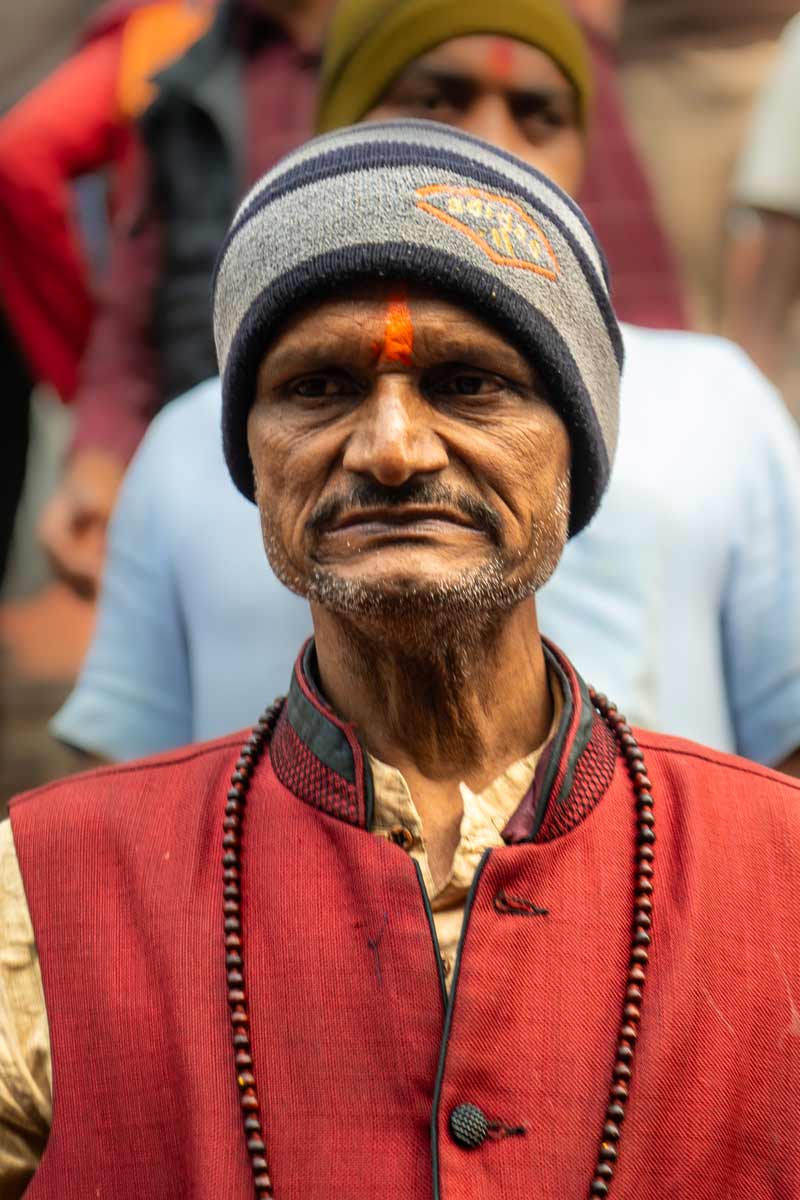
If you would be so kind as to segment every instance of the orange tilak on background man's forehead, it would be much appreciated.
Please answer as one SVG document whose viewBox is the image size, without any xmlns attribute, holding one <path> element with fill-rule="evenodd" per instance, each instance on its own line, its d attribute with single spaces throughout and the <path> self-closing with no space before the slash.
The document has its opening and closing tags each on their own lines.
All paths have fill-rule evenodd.
<svg viewBox="0 0 800 1200">
<path fill-rule="evenodd" d="M 373 343 L 373 350 L 378 361 L 395 362 L 410 366 L 413 361 L 414 336 L 413 323 L 405 290 L 401 289 L 389 297 L 386 312 L 383 338 Z"/>
<path fill-rule="evenodd" d="M 511 75 L 514 64 L 515 50 L 515 45 L 513 40 L 509 38 L 495 38 L 488 49 L 487 62 L 491 72 L 497 79 L 506 80 Z"/>
</svg>

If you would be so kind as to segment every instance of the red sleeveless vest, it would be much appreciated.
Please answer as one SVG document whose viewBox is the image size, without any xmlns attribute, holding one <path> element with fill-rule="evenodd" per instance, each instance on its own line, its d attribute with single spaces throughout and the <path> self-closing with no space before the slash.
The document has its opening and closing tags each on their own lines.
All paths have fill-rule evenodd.
<svg viewBox="0 0 800 1200">
<path fill-rule="evenodd" d="M 485 854 L 472 890 L 449 1001 L 445 1003 L 430 914 L 415 865 L 401 849 L 370 834 L 372 780 L 354 729 L 339 723 L 313 690 L 309 657 L 299 665 L 272 746 L 253 777 L 243 852 L 244 917 L 254 1057 L 277 1200 L 584 1200 L 604 1123 L 629 951 L 634 827 L 631 786 L 580 680 L 563 657 L 556 660 L 570 692 L 561 728 L 529 794 L 504 833 L 508 845 Z M 220 854 L 222 811 L 240 739 L 236 737 L 66 781 L 20 798 L 12 806 L 13 830 L 41 960 L 53 1055 L 54 1117 L 48 1148 L 27 1194 L 30 1200 L 250 1200 L 253 1191 L 239 1114 L 226 1002 Z M 611 1200 L 796 1200 L 800 1193 L 800 792 L 797 785 L 764 769 L 671 739 L 641 735 L 659 812 L 652 952 L 631 1093 Z M 449 1134 L 450 1113 L 462 1103 L 477 1105 L 490 1120 L 522 1131 L 466 1151 Z M 501 892 L 533 901 L 537 914 L 518 916 L 494 902 Z"/>
</svg>

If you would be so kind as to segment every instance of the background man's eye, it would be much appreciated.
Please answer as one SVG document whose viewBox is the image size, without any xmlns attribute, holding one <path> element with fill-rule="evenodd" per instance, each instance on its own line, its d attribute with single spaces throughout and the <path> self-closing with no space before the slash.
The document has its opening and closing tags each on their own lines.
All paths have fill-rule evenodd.
<svg viewBox="0 0 800 1200">
<path fill-rule="evenodd" d="M 396 106 L 404 116 L 415 115 L 428 118 L 434 118 L 445 123 L 454 121 L 458 113 L 462 111 L 462 106 L 457 99 L 439 91 L 420 91 L 397 98 Z"/>
<path fill-rule="evenodd" d="M 540 112 L 530 116 L 522 121 L 526 137 L 534 144 L 548 139 L 566 127 L 567 123 L 561 115 L 555 112 Z"/>
<path fill-rule="evenodd" d="M 515 104 L 513 110 L 516 121 L 527 137 L 534 144 L 551 139 L 563 130 L 570 128 L 577 128 L 577 118 L 571 109 L 555 102 L 546 104 L 536 101 L 530 104 L 523 102 Z"/>
<path fill-rule="evenodd" d="M 417 103 L 419 108 L 429 112 L 437 111 L 446 106 L 446 100 L 439 94 L 432 93 L 420 97 Z"/>
</svg>

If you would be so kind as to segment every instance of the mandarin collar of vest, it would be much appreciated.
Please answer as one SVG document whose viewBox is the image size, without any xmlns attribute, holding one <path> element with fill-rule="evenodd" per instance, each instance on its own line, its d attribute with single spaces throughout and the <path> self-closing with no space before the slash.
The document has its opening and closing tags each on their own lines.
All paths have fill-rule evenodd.
<svg viewBox="0 0 800 1200">
<path fill-rule="evenodd" d="M 313 639 L 305 644 L 296 662 L 287 698 L 273 736 L 270 751 L 273 768 L 280 781 L 302 800 L 334 817 L 367 830 L 371 828 L 373 813 L 373 782 L 369 759 L 355 725 L 344 722 L 331 710 L 320 689 L 316 654 Z M 616 743 L 592 706 L 586 685 L 563 653 L 548 642 L 543 642 L 548 667 L 561 684 L 564 702 L 557 731 L 542 754 L 531 786 L 505 828 L 502 836 L 508 844 L 550 840 L 570 830 L 592 810 L 608 788 L 616 760 Z"/>
</svg>

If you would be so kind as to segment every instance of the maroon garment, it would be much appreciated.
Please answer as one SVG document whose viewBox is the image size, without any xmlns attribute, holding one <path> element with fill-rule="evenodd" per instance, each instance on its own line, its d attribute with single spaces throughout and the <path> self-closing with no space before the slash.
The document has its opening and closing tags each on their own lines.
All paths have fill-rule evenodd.
<svg viewBox="0 0 800 1200">
<path fill-rule="evenodd" d="M 142 146 L 135 143 L 125 168 L 124 197 L 112 234 L 109 263 L 83 368 L 83 378 L 77 401 L 77 423 L 72 450 L 104 449 L 128 462 L 150 422 L 164 401 L 160 380 L 158 356 L 153 343 L 152 328 L 156 286 L 164 264 L 163 234 L 159 216 L 151 200 L 152 167 Z M 247 130 L 242 132 L 247 178 L 242 181 L 242 191 L 289 151 L 309 138 L 312 132 L 318 57 L 295 46 L 286 34 L 271 22 L 242 14 L 236 36 L 244 58 L 243 73 Z"/>
<path fill-rule="evenodd" d="M 629 964 L 635 827 L 632 787 L 607 730 L 590 707 L 584 686 L 564 658 L 550 659 L 569 689 L 558 734 L 528 799 L 529 821 L 483 857 L 468 899 L 461 948 L 446 1000 L 429 907 L 416 864 L 398 847 L 369 833 L 373 784 L 355 729 L 336 720 L 315 691 L 312 648 L 298 667 L 270 751 L 253 776 L 243 838 L 243 920 L 253 1053 L 277 1200 L 576 1200 L 587 1195 L 605 1116 Z M 31 1200 L 86 1200 L 99 1194 L 119 1200 L 251 1200 L 253 1190 L 240 1123 L 226 996 L 220 851 L 226 792 L 240 742 L 232 738 L 67 780 L 13 801 L 12 826 L 41 961 L 53 1053 L 54 1119 L 46 1156 L 26 1195 Z M 800 1027 L 797 1022 L 800 969 L 800 786 L 786 777 L 677 739 L 642 734 L 658 814 L 652 944 L 628 1112 L 624 1124 L 612 1200 L 795 1200 L 800 1193 Z M 450 1113 L 464 1102 L 478 1106 L 490 1121 L 523 1131 L 465 1151 L 449 1134 Z"/>
<path fill-rule="evenodd" d="M 96 308 L 87 349 L 81 367 L 81 380 L 75 402 L 76 420 L 72 451 L 103 450 L 127 462 L 135 451 L 149 423 L 161 405 L 158 359 L 151 337 L 152 319 L 156 285 L 162 265 L 162 245 L 160 224 L 149 197 L 150 170 L 145 151 L 136 136 L 131 136 L 128 154 L 119 169 L 117 192 L 120 205 L 113 221 L 107 270 L 99 288 Z"/>
<path fill-rule="evenodd" d="M 317 79 L 320 57 L 319 52 L 300 47 L 272 24 L 265 25 L 263 16 L 257 19 L 258 4 L 248 5 L 240 0 L 241 10 L 238 39 L 244 62 L 244 83 L 247 124 L 245 141 L 246 189 L 254 183 L 282 157 L 312 136 L 316 104 Z"/>
<path fill-rule="evenodd" d="M 579 200 L 596 232 L 609 264 L 612 300 L 619 318 L 634 324 L 656 328 L 678 329 L 688 327 L 678 276 L 671 249 L 657 215 L 653 193 L 629 131 L 618 86 L 616 62 L 612 46 L 596 35 L 588 35 L 592 51 L 596 90 L 588 147 L 586 176 Z"/>
</svg>

